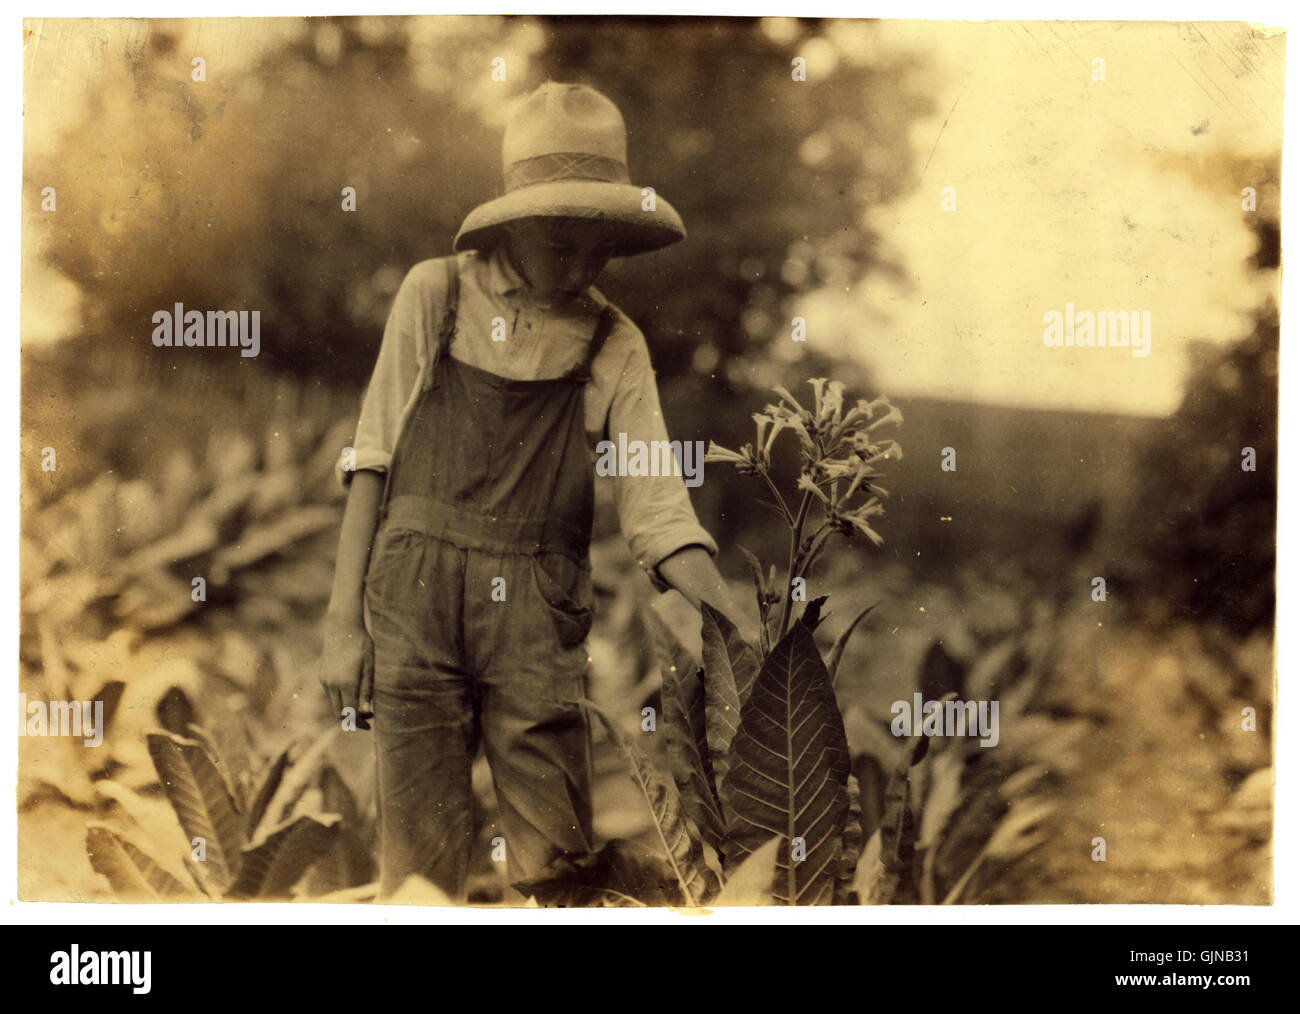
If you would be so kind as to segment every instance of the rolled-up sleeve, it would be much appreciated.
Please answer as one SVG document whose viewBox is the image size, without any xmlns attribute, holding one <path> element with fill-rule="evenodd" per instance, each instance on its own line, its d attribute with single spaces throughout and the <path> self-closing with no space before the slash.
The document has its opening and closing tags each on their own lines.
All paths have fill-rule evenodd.
<svg viewBox="0 0 1300 1014">
<path fill-rule="evenodd" d="M 404 413 L 414 395 L 428 356 L 428 322 L 425 318 L 433 306 L 439 306 L 446 283 L 437 261 L 431 260 L 414 265 L 401 283 L 388 316 L 377 360 L 363 398 L 350 456 L 343 456 L 336 468 L 336 479 L 346 487 L 354 471 L 368 469 L 383 472 L 388 470 Z"/>
<path fill-rule="evenodd" d="M 697 545 L 715 557 L 719 549 L 714 539 L 698 520 L 683 475 L 621 476 L 614 477 L 614 496 L 621 530 L 638 564 L 645 570 L 655 588 L 663 592 L 671 589 L 656 570 L 660 562 L 686 546 Z M 662 446 L 654 442 L 670 440 L 660 406 L 657 384 L 646 344 L 639 330 L 623 316 L 620 329 L 626 328 L 625 342 L 629 350 L 610 405 L 608 435 L 616 443 L 624 433 L 630 447 L 634 441 L 645 441 L 648 447 Z M 702 453 L 689 459 L 693 468 L 703 468 Z"/>
</svg>

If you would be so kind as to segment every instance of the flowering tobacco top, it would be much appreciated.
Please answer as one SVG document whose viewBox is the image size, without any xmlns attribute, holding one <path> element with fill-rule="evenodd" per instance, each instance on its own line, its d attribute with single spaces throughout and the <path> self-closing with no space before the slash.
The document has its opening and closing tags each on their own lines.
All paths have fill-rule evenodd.
<svg viewBox="0 0 1300 1014">
<path fill-rule="evenodd" d="M 814 499 L 826 514 L 822 525 L 802 544 L 804 568 L 810 565 L 825 538 L 832 531 L 853 537 L 861 534 L 878 546 L 884 541 L 867 520 L 885 513 L 880 501 L 890 494 L 876 482 L 883 462 L 902 459 L 899 442 L 876 435 L 879 429 L 888 424 L 902 424 L 902 413 L 883 396 L 870 401 L 860 400 L 845 412 L 843 383 L 816 378 L 809 381 L 814 391 L 814 404 L 810 411 L 783 387 L 773 388 L 781 399 L 753 416 L 756 424 L 756 440 L 734 452 L 710 441 L 705 462 L 732 463 L 742 474 L 763 476 L 778 499 L 777 507 L 792 526 L 806 518 L 808 506 Z M 801 447 L 801 469 L 797 487 L 805 497 L 797 516 L 791 513 L 771 480 L 771 449 L 777 436 L 788 429 L 798 437 Z M 857 504 L 850 502 L 861 493 Z"/>
</svg>

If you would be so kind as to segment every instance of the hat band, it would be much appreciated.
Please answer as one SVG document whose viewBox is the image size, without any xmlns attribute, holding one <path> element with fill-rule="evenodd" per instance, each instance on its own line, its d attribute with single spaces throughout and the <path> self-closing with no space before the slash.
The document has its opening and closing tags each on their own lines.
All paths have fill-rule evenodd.
<svg viewBox="0 0 1300 1014">
<path fill-rule="evenodd" d="M 526 186 L 568 179 L 580 179 L 619 183 L 630 182 L 626 164 L 616 159 L 593 154 L 561 152 L 541 155 L 519 160 L 506 167 L 504 171 L 504 184 L 507 192 Z"/>
</svg>

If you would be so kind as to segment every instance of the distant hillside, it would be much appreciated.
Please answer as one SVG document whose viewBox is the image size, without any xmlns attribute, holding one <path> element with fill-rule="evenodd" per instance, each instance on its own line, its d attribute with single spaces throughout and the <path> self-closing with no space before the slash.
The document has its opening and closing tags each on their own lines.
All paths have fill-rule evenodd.
<svg viewBox="0 0 1300 1014">
<path fill-rule="evenodd" d="M 921 398 L 898 399 L 905 421 L 898 433 L 904 459 L 888 467 L 884 485 L 892 492 L 879 526 L 887 545 L 870 553 L 904 563 L 920 575 L 943 577 L 959 565 L 995 572 L 1002 561 L 1047 577 L 1090 532 L 1102 540 L 1091 555 L 1105 557 L 1136 473 L 1137 450 L 1162 425 L 1159 419 L 998 407 Z M 37 448 L 56 439 L 64 429 L 100 431 L 104 461 L 70 457 L 68 467 L 112 467 L 129 477 L 151 473 L 173 443 L 203 447 L 212 432 L 243 433 L 258 440 L 266 420 L 287 417 L 320 429 L 356 413 L 358 390 L 247 368 L 214 372 L 193 356 L 166 365 L 121 354 L 104 342 L 88 342 L 24 353 L 24 433 Z M 762 484 L 712 464 L 691 496 L 701 520 L 724 547 L 724 565 L 739 574 L 744 565 L 733 544 L 740 541 L 769 560 L 785 559 L 787 537 L 772 513 L 760 505 Z M 715 439 L 732 448 L 754 437 L 748 414 L 762 405 L 703 396 L 696 384 L 669 382 L 660 392 L 671 435 L 678 439 Z M 945 474 L 939 467 L 944 447 L 957 450 L 957 471 Z M 776 465 L 791 474 L 796 465 L 791 444 Z M 617 521 L 605 511 L 597 525 L 609 532 Z M 189 427 L 170 416 L 195 416 Z"/>
<path fill-rule="evenodd" d="M 897 399 L 905 420 L 898 434 L 905 458 L 888 466 L 884 486 L 892 492 L 879 526 L 887 544 L 880 552 L 921 572 L 945 571 L 960 563 L 985 570 L 1007 560 L 1033 572 L 1048 573 L 1091 538 L 1100 540 L 1094 549 L 1104 555 L 1131 493 L 1139 447 L 1161 426 L 1161 419 L 1103 414 L 1020 409 L 922 398 Z M 766 544 L 766 558 L 784 557 L 781 527 L 768 521 L 770 512 L 756 505 L 763 489 L 729 469 L 709 466 L 704 485 L 693 493 L 702 522 L 725 541 L 739 540 L 754 548 Z M 956 472 L 943 472 L 939 466 L 944 447 L 956 449 Z M 664 411 L 672 422 L 674 404 L 666 396 Z M 792 459 L 778 467 L 795 468 Z"/>
</svg>

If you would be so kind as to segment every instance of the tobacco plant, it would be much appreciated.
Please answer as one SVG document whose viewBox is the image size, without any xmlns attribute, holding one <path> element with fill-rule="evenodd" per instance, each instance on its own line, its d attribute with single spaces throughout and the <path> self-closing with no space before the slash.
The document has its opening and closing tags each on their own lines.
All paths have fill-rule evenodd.
<svg viewBox="0 0 1300 1014">
<path fill-rule="evenodd" d="M 329 879 L 342 878 L 334 887 L 351 886 L 368 877 L 364 843 L 359 839 L 357 809 L 348 789 L 332 766 L 320 763 L 333 735 L 325 736 L 304 750 L 286 749 L 260 773 L 258 780 L 234 776 L 209 735 L 192 724 L 186 737 L 162 729 L 147 735 L 147 748 L 176 821 L 161 819 L 152 800 L 121 785 L 100 782 L 101 791 L 110 796 L 128 818 L 129 826 L 103 821 L 89 822 L 85 846 L 92 866 L 123 897 L 130 900 L 180 901 L 286 899 L 310 869 L 324 862 Z"/>
<path fill-rule="evenodd" d="M 902 455 L 896 441 L 878 436 L 881 427 L 901 422 L 901 413 L 884 398 L 860 401 L 845 411 L 842 383 L 814 379 L 814 407 L 805 409 L 785 388 L 775 388 L 781 399 L 754 416 L 757 439 L 734 452 L 711 443 L 705 461 L 734 464 L 741 473 L 762 479 L 791 532 L 783 585 L 775 585 L 752 554 L 761 632 L 758 646 L 747 643 L 728 619 L 707 603 L 702 604 L 702 666 L 660 625 L 663 672 L 662 706 L 672 778 L 664 776 L 619 724 L 589 704 L 628 766 L 653 815 L 659 854 L 619 840 L 582 863 L 561 868 L 528 887 L 540 901 L 552 903 L 825 904 L 848 901 L 863 839 L 849 749 L 832 682 L 848 638 L 870 607 L 858 614 L 824 659 L 813 638 L 826 596 L 805 602 L 798 618 L 791 609 L 817 560 L 835 534 L 882 543 L 870 520 L 883 513 L 879 466 Z M 796 504 L 787 503 L 773 474 L 770 450 L 782 432 L 796 436 L 801 448 Z"/>
</svg>

